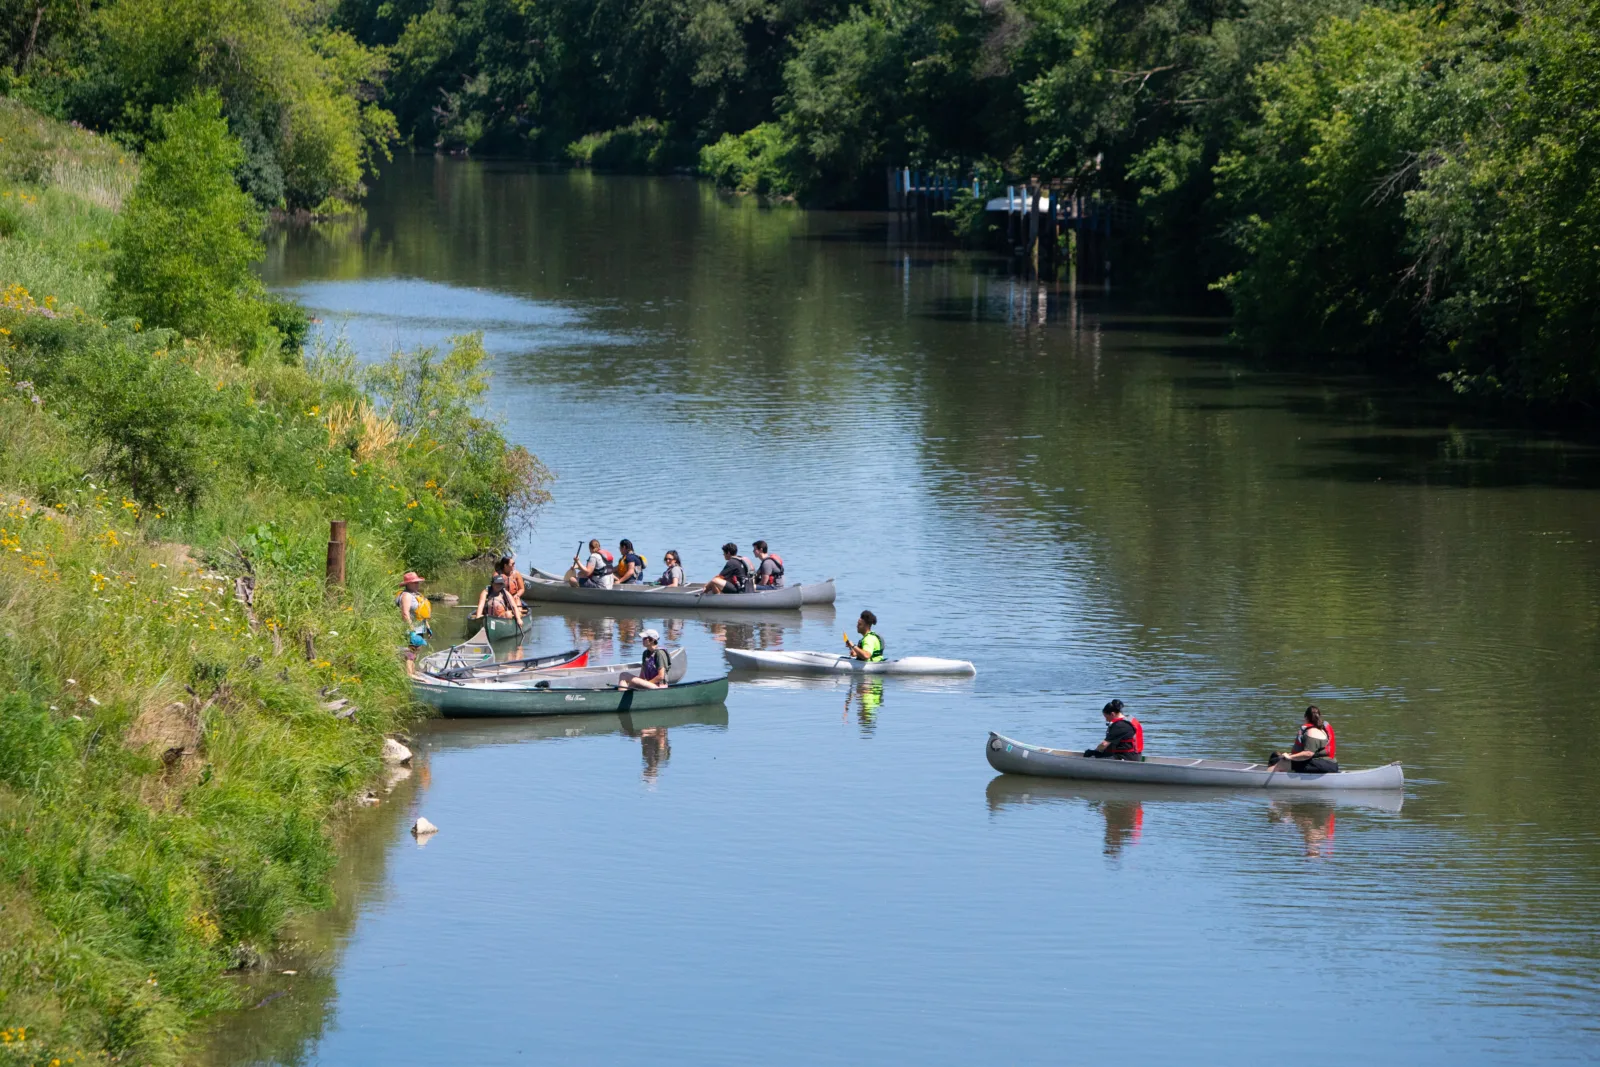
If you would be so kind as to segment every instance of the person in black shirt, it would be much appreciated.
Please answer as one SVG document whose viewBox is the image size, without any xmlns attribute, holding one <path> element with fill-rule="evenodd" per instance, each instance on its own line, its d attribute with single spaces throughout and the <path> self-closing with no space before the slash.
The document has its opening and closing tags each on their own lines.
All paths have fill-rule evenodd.
<svg viewBox="0 0 1600 1067">
<path fill-rule="evenodd" d="M 1139 747 L 1137 742 L 1138 732 L 1133 721 L 1124 715 L 1124 703 L 1119 699 L 1115 699 L 1105 705 L 1102 713 L 1106 723 L 1105 739 L 1097 746 L 1084 752 L 1084 756 L 1091 758 L 1104 758 L 1140 761 Z"/>
<path fill-rule="evenodd" d="M 751 580 L 751 570 L 747 562 L 737 555 L 737 546 L 731 542 L 722 546 L 725 562 L 720 573 L 707 582 L 704 592 L 708 594 L 723 593 L 743 593 L 749 591 Z"/>
</svg>

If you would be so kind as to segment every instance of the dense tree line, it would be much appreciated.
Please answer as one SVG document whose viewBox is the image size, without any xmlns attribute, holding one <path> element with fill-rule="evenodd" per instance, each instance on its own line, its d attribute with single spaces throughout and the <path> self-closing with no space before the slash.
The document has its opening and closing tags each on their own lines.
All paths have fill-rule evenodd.
<svg viewBox="0 0 1600 1067">
<path fill-rule="evenodd" d="M 216 87 L 246 151 L 240 179 L 262 202 L 304 207 L 357 193 L 363 168 L 391 134 L 419 148 L 564 159 L 631 170 L 696 168 L 726 186 L 821 206 L 881 203 L 888 165 L 1023 178 L 1036 175 L 1137 206 L 1120 276 L 1166 292 L 1226 293 L 1246 335 L 1266 344 L 1374 355 L 1444 374 L 1459 388 L 1567 402 L 1599 395 L 1600 204 L 1593 132 L 1600 114 L 1600 6 L 1586 0 L 865 0 L 336 0 L 331 8 L 300 0 L 115 0 L 87 7 L 64 0 L 0 0 L 17 81 L 63 116 L 142 137 L 154 107 L 191 88 Z"/>
</svg>

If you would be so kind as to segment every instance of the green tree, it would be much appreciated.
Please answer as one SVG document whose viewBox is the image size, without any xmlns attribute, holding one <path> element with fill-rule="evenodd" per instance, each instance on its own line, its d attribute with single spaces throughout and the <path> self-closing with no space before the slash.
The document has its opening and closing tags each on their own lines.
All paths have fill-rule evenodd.
<svg viewBox="0 0 1600 1067">
<path fill-rule="evenodd" d="M 263 255 L 260 214 L 232 177 L 244 156 L 221 114 L 221 98 L 209 91 L 156 116 L 161 139 L 150 146 L 138 182 L 117 225 L 112 242 L 113 279 L 109 296 L 113 312 L 136 317 L 147 325 L 171 328 L 191 337 L 207 337 L 236 347 L 246 357 L 276 344 L 264 288 L 250 269 Z"/>
</svg>

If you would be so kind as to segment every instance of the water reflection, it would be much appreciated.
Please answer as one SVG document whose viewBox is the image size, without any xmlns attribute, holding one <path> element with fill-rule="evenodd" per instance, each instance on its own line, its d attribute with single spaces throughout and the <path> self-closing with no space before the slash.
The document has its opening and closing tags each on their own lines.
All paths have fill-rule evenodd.
<svg viewBox="0 0 1600 1067">
<path fill-rule="evenodd" d="M 883 702 L 884 684 L 882 677 L 865 677 L 858 679 L 853 679 L 844 701 L 845 715 L 848 716 L 853 704 L 855 711 L 862 738 L 869 738 L 876 732 L 879 709 Z"/>
</svg>

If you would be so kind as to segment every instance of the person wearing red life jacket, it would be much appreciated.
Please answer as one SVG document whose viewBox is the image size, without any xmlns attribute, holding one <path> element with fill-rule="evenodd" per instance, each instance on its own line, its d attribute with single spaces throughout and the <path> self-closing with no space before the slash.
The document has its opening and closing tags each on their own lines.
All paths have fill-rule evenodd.
<svg viewBox="0 0 1600 1067">
<path fill-rule="evenodd" d="M 751 547 L 758 561 L 754 573 L 755 585 L 759 588 L 781 588 L 784 584 L 783 580 L 785 569 L 782 557 L 769 551 L 767 543 L 763 540 L 756 540 Z"/>
<path fill-rule="evenodd" d="M 1319 708 L 1314 705 L 1307 708 L 1291 753 L 1272 753 L 1268 760 L 1269 770 L 1311 774 L 1338 773 L 1339 767 L 1335 760 L 1336 744 L 1332 725 L 1324 719 Z"/>
<path fill-rule="evenodd" d="M 1102 713 L 1107 726 L 1105 739 L 1094 748 L 1084 751 L 1084 756 L 1091 758 L 1104 758 L 1143 762 L 1144 736 L 1142 726 L 1135 718 L 1126 714 L 1124 703 L 1119 699 L 1114 699 L 1104 706 Z"/>
</svg>

